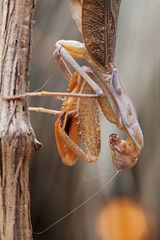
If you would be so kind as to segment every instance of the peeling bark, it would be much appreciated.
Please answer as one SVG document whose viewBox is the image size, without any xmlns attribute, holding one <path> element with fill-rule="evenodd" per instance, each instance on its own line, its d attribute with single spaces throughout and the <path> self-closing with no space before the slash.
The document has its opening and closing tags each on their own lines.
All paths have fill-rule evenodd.
<svg viewBox="0 0 160 240">
<path fill-rule="evenodd" d="M 28 108 L 28 99 L 9 101 L 4 101 L 0 102 L 0 240 L 7 240 L 32 239 L 32 229 L 30 215 L 29 173 L 29 166 L 32 155 L 35 150 L 39 149 L 40 145 L 36 138 L 30 123 Z M 28 90 L 29 80 L 29 67 L 31 52 L 32 21 L 35 5 L 34 0 L 2 0 L 0 7 L 1 16 L 0 43 L 0 97 L 22 94 Z"/>
</svg>

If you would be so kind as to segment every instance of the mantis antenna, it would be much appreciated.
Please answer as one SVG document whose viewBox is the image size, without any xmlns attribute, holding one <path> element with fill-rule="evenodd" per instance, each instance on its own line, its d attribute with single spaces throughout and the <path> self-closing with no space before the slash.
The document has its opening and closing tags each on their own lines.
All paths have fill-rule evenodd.
<svg viewBox="0 0 160 240">
<path fill-rule="evenodd" d="M 60 222 L 65 219 L 69 216 L 75 212 L 79 209 L 86 205 L 86 204 L 96 196 L 108 185 L 109 185 L 118 174 L 120 171 L 121 170 L 117 170 L 115 174 L 112 176 L 110 180 L 106 182 L 93 194 L 87 199 L 76 207 L 74 208 L 61 218 L 57 220 L 57 221 L 53 223 L 45 229 L 43 231 L 39 232 L 35 232 L 32 234 L 36 235 L 40 235 L 45 233 L 56 225 Z"/>
<path fill-rule="evenodd" d="M 50 75 L 44 83 L 43 83 L 41 87 L 34 91 L 34 92 L 38 92 L 42 90 L 48 83 L 52 78 L 54 76 Z"/>
</svg>

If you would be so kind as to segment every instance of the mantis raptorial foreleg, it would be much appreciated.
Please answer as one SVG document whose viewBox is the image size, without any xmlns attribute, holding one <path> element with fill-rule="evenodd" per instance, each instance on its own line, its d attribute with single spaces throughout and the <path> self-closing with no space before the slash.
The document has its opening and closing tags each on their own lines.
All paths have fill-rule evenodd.
<svg viewBox="0 0 160 240">
<path fill-rule="evenodd" d="M 78 99 L 71 97 L 64 100 L 61 110 L 61 113 L 56 121 L 55 128 L 55 132 L 58 149 L 62 159 L 65 164 L 70 166 L 76 163 L 77 157 L 79 157 L 86 162 L 90 163 L 95 162 L 98 158 L 100 151 L 100 131 L 98 111 L 98 107 L 96 99 L 92 99 L 86 98 L 84 102 Z M 68 89 L 68 93 L 85 93 L 92 94 L 93 92 L 92 88 L 91 88 L 76 71 L 71 76 L 69 83 Z M 86 150 L 86 152 L 80 148 L 80 140 L 82 140 L 83 145 Z M 65 65 L 63 63 L 63 70 Z"/>
<path fill-rule="evenodd" d="M 77 62 L 75 60 L 73 57 L 85 59 L 86 57 L 86 51 L 83 44 L 79 42 L 75 41 L 71 41 L 59 40 L 55 45 L 56 47 L 59 51 L 60 56 L 72 66 L 83 78 L 92 88 L 95 92 L 96 95 L 99 96 L 103 94 L 101 89 L 98 84 L 96 84 Z"/>
</svg>

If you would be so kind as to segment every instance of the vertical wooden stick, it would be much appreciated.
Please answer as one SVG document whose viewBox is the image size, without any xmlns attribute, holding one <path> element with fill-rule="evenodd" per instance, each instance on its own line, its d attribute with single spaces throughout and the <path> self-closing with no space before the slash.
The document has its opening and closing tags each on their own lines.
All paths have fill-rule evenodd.
<svg viewBox="0 0 160 240">
<path fill-rule="evenodd" d="M 30 124 L 27 99 L 16 101 L 5 101 L 0 103 L 0 240 L 28 240 L 32 239 L 32 231 L 30 215 L 29 174 L 29 166 L 32 155 L 35 150 L 39 149 L 40 145 L 36 139 L 32 128 Z M 34 0 L 2 0 L 0 7 L 1 18 L 0 39 L 0 97 L 18 94 L 22 94 L 28 91 L 28 86 L 29 82 L 28 77 L 31 52 L 32 21 L 35 4 Z"/>
</svg>

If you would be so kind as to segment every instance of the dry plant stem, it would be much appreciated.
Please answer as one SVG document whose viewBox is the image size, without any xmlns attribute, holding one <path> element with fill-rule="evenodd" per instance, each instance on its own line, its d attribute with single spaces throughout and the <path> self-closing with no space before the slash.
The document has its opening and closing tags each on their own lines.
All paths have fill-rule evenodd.
<svg viewBox="0 0 160 240">
<path fill-rule="evenodd" d="M 27 98 L 20 101 L 4 101 L 0 102 L 0 240 L 28 240 L 32 239 L 32 230 L 30 214 L 29 174 L 29 166 L 32 155 L 35 150 L 39 149 L 40 145 L 36 139 L 34 133 L 30 124 Z M 27 92 L 28 88 L 28 76 L 31 48 L 32 21 L 35 4 L 34 0 L 2 0 L 0 6 L 1 17 L 0 40 L 0 97 L 17 95 Z"/>
</svg>

